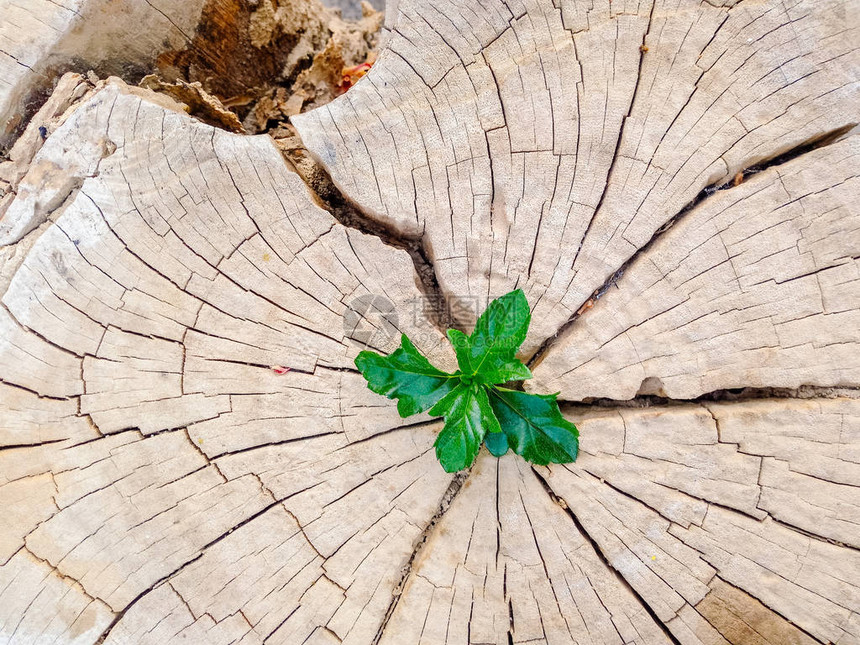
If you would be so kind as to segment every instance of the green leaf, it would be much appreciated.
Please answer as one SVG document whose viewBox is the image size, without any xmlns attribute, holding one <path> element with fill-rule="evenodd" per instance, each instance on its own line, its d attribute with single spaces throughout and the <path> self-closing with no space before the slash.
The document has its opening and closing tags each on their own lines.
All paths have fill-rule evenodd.
<svg viewBox="0 0 860 645">
<path fill-rule="evenodd" d="M 578 429 L 561 415 L 556 399 L 557 395 L 538 395 L 501 388 L 492 388 L 490 394 L 491 405 L 512 449 L 531 463 L 542 465 L 550 463 L 569 463 L 575 461 L 578 453 Z"/>
<path fill-rule="evenodd" d="M 482 441 L 487 433 L 501 434 L 500 425 L 494 414 L 485 387 L 476 384 L 468 385 L 461 382 L 429 411 L 434 416 L 445 415 L 445 424 L 435 443 L 437 457 L 446 472 L 453 473 L 469 467 L 477 455 Z"/>
<path fill-rule="evenodd" d="M 532 378 L 530 370 L 520 361 L 513 357 L 508 358 L 497 354 L 485 356 L 474 356 L 470 338 L 461 331 L 454 329 L 448 329 L 448 336 L 456 353 L 459 367 L 466 383 L 479 382 L 488 385 Z M 476 367 L 473 361 L 477 361 L 480 367 Z"/>
<path fill-rule="evenodd" d="M 371 391 L 398 400 L 397 408 L 400 416 L 404 418 L 424 411 L 432 407 L 455 388 L 460 381 L 457 377 L 435 368 L 414 346 L 405 334 L 401 337 L 401 347 L 386 357 L 371 351 L 361 351 L 355 360 L 355 364 L 366 380 Z"/>
<path fill-rule="evenodd" d="M 531 314 L 527 300 L 522 290 L 518 289 L 492 301 L 487 309 L 478 319 L 470 337 L 473 347 L 483 346 L 493 351 L 503 352 L 508 356 L 513 356 L 525 340 L 530 322 Z"/>
<path fill-rule="evenodd" d="M 471 344 L 468 336 L 461 331 L 454 329 L 448 329 L 447 335 L 455 351 L 460 371 L 464 374 L 474 374 L 471 364 Z"/>
<path fill-rule="evenodd" d="M 492 362 L 497 359 L 513 359 L 526 337 L 531 317 L 528 302 L 522 290 L 517 289 L 491 302 L 487 309 L 478 319 L 470 337 L 472 365 L 476 372 L 484 372 L 492 366 Z"/>
<path fill-rule="evenodd" d="M 501 457 L 511 448 L 533 464 L 564 463 L 575 461 L 578 453 L 578 429 L 561 415 L 555 395 L 535 395 L 499 387 L 499 383 L 533 377 L 528 368 L 515 357 L 526 336 L 531 316 L 527 300 L 520 289 L 493 301 L 477 321 L 473 333 L 469 336 L 458 330 L 448 330 L 448 337 L 455 349 L 459 370 L 453 375 L 435 368 L 414 346 L 406 336 L 402 336 L 401 347 L 386 357 L 370 351 L 362 351 L 354 361 L 371 390 L 398 401 L 397 408 L 402 418 L 428 410 L 431 415 L 444 417 L 445 423 L 435 442 L 437 458 L 448 473 L 466 469 L 474 462 L 483 440 L 493 456 Z"/>
<path fill-rule="evenodd" d="M 521 362 L 515 358 L 516 353 L 526 336 L 530 320 L 530 309 L 522 290 L 517 290 L 493 301 L 478 320 L 472 334 L 468 336 L 457 330 L 448 330 L 448 336 L 455 350 L 460 370 L 464 375 L 473 376 L 482 383 L 491 384 L 503 383 L 508 381 L 530 379 L 532 375 L 529 369 Z"/>
<path fill-rule="evenodd" d="M 478 376 L 482 382 L 490 385 L 504 383 L 511 381 L 527 380 L 532 378 L 532 374 L 527 366 L 517 359 L 514 358 L 506 360 L 496 358 L 488 361 L 489 366 L 480 372 Z"/>
<path fill-rule="evenodd" d="M 490 453 L 496 457 L 500 457 L 507 453 L 509 449 L 509 446 L 505 432 L 486 434 L 484 441 Z"/>
</svg>

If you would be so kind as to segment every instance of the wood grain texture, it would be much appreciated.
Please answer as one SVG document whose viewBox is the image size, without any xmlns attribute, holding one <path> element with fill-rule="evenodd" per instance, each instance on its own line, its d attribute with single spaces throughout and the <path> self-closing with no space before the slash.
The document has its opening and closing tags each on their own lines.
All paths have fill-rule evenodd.
<svg viewBox="0 0 860 645">
<path fill-rule="evenodd" d="M 714 406 L 686 405 L 658 408 L 609 410 L 569 415 L 579 423 L 584 453 L 575 465 L 538 469 L 552 490 L 563 500 L 611 566 L 615 567 L 681 643 L 712 643 L 811 642 L 856 643 L 860 588 L 857 583 L 856 509 L 860 499 L 856 478 L 840 499 L 832 499 L 834 484 L 803 472 L 804 452 L 787 448 L 830 427 L 846 428 L 810 451 L 810 462 L 821 453 L 835 455 L 834 462 L 850 469 L 856 465 L 859 402 L 855 399 L 802 401 L 767 400 Z M 796 478 L 787 488 L 766 473 L 775 468 Z M 844 532 L 826 513 L 836 503 L 839 519 L 852 526 Z M 812 491 L 798 504 L 796 487 Z M 746 478 L 733 462 L 748 462 Z M 755 448 L 740 437 L 760 438 Z M 689 467 L 687 477 L 676 477 L 676 471 Z M 672 443 L 662 444 L 660 436 L 671 436 Z M 848 542 L 838 543 L 838 536 L 850 536 Z M 782 493 L 778 506 L 771 500 Z"/>
<path fill-rule="evenodd" d="M 0 372 L 0 643 L 420 645 L 860 645 L 860 401 L 857 397 L 857 145 L 846 129 L 857 120 L 857 1 L 683 0 L 442 3 L 402 0 L 389 6 L 388 43 L 370 74 L 336 102 L 296 120 L 300 132 L 348 201 L 339 207 L 313 195 L 268 138 L 230 134 L 195 121 L 176 103 L 113 80 L 94 85 L 67 75 L 0 172 L 7 189 L 0 212 Z M 404 332 L 441 368 L 455 370 L 453 354 L 427 313 L 433 286 L 418 252 L 410 258 L 408 237 L 422 239 L 444 295 L 482 300 L 521 285 L 534 311 L 528 355 L 575 317 L 542 354 L 529 389 L 562 392 L 562 411 L 581 428 L 581 452 L 576 464 L 533 467 L 511 453 L 497 460 L 483 450 L 471 471 L 449 476 L 436 461 L 433 444 L 441 424 L 425 415 L 403 421 L 391 401 L 371 393 L 352 362 L 363 347 L 391 352 Z M 766 169 L 715 191 L 739 170 L 763 162 Z M 388 240 L 362 231 L 369 215 L 386 225 Z M 582 303 L 623 266 L 610 290 L 581 310 Z M 734 401 L 727 388 L 754 388 Z"/>
<path fill-rule="evenodd" d="M 478 11 L 462 3 L 404 0 L 386 50 L 361 85 L 322 109 L 292 118 L 309 149 L 359 208 L 402 233 L 421 237 L 433 261 L 442 287 L 449 295 L 483 303 L 516 287 L 524 287 L 536 317 L 523 352 L 528 355 L 555 332 L 616 270 L 706 187 L 727 182 L 739 171 L 859 121 L 856 40 L 860 7 L 856 0 L 707 2 L 695 0 L 648 0 L 608 3 L 489 0 Z M 461 321 L 468 327 L 474 319 L 475 306 Z"/>
<path fill-rule="evenodd" d="M 522 460 L 511 454 L 498 460 L 483 452 L 466 484 L 421 554 L 380 643 L 499 643 L 512 642 L 607 643 L 670 643 L 666 635 L 615 571 L 608 566 L 562 508 L 546 495 L 540 480 Z"/>
<path fill-rule="evenodd" d="M 860 348 L 856 331 L 860 326 L 860 263 L 860 224 L 855 214 L 860 185 L 860 136 L 856 135 L 749 178 L 739 187 L 716 193 L 688 213 L 631 264 L 605 296 L 601 306 L 585 312 L 555 344 L 551 353 L 535 371 L 535 390 L 561 391 L 562 398 L 576 400 L 591 396 L 628 400 L 644 388 L 650 394 L 690 399 L 715 390 L 743 387 L 856 386 L 860 381 Z"/>
<path fill-rule="evenodd" d="M 13 594 L 32 588 L 33 599 L 61 593 L 66 604 L 5 604 L 0 634 L 11 642 L 39 642 L 45 623 L 67 640 L 93 642 L 112 625 L 109 643 L 164 638 L 155 627 L 167 615 L 183 638 L 232 641 L 237 629 L 254 642 L 300 642 L 322 627 L 358 643 L 382 622 L 402 567 L 452 481 L 434 461 L 435 424 L 404 427 L 392 404 L 369 392 L 351 362 L 368 338 L 344 322 L 355 298 L 371 295 L 387 299 L 400 318 L 360 317 L 372 347 L 391 352 L 403 330 L 440 365 L 453 366 L 439 332 L 420 316 L 422 298 L 409 255 L 339 224 L 317 205 L 267 137 L 245 138 L 206 127 L 114 83 L 95 93 L 48 139 L 40 155 L 99 149 L 98 168 L 54 169 L 73 178 L 62 182 L 62 208 L 36 236 L 2 296 L 2 396 L 0 498 L 6 517 L 0 537 L 0 566 Z M 160 610 L 138 612 L 156 602 Z M 292 368 L 280 375 L 271 366 Z M 324 601 L 328 614 L 313 608 Z"/>
</svg>

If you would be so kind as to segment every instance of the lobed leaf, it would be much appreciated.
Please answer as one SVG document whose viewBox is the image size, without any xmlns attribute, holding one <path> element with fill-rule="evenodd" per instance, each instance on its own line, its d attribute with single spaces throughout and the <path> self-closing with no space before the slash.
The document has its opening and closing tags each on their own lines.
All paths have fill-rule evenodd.
<svg viewBox="0 0 860 645">
<path fill-rule="evenodd" d="M 430 410 L 430 415 L 445 417 L 445 424 L 435 443 L 437 457 L 446 472 L 452 473 L 470 467 L 477 455 L 482 441 L 488 433 L 501 434 L 501 428 L 490 404 L 486 388 L 480 385 L 460 383 Z"/>
<path fill-rule="evenodd" d="M 511 448 L 531 463 L 539 465 L 546 465 L 550 463 L 569 463 L 575 461 L 578 453 L 578 431 L 575 425 L 565 419 L 560 412 L 556 399 L 557 395 L 538 395 L 501 388 L 493 388 L 490 392 L 490 402 L 503 431 Z"/>
<path fill-rule="evenodd" d="M 449 330 L 448 335 L 456 354 L 459 370 L 452 375 L 435 367 L 416 349 L 407 336 L 402 335 L 400 347 L 387 357 L 368 351 L 362 351 L 354 361 L 372 391 L 397 400 L 398 413 L 403 417 L 429 410 L 430 415 L 444 417 L 444 425 L 435 442 L 436 455 L 446 472 L 456 472 L 472 465 L 483 441 L 494 456 L 501 457 L 511 448 L 531 463 L 542 465 L 575 461 L 578 453 L 578 429 L 561 415 L 555 395 L 536 395 L 497 386 L 502 382 L 532 378 L 529 369 L 516 358 L 516 353 L 526 336 L 530 320 L 528 303 L 522 291 L 517 290 L 493 301 L 476 323 L 473 333 L 469 336 L 458 330 Z"/>
<path fill-rule="evenodd" d="M 401 346 L 390 355 L 384 356 L 371 351 L 361 351 L 355 360 L 355 364 L 366 380 L 371 391 L 398 400 L 397 407 L 400 416 L 404 418 L 428 410 L 449 393 L 458 385 L 459 380 L 456 376 L 437 369 L 417 350 L 405 334 L 401 337 Z"/>
<path fill-rule="evenodd" d="M 530 379 L 532 375 L 529 369 L 515 357 L 516 353 L 526 336 L 530 320 L 530 312 L 528 303 L 522 290 L 516 290 L 493 301 L 477 321 L 472 334 L 468 336 L 457 330 L 449 330 L 448 335 L 457 355 L 458 365 L 462 373 L 474 377 L 482 383 L 491 384 L 503 383 L 508 381 Z"/>
</svg>

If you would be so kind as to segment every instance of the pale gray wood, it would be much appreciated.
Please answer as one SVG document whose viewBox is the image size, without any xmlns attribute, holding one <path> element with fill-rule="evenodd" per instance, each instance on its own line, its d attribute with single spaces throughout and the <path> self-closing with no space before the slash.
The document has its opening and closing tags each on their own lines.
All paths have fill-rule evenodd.
<svg viewBox="0 0 860 645">
<path fill-rule="evenodd" d="M 497 460 L 483 451 L 469 474 L 444 474 L 432 449 L 441 424 L 424 415 L 403 421 L 392 402 L 370 392 L 352 362 L 363 346 L 349 324 L 352 301 L 382 295 L 395 309 L 397 321 L 369 320 L 375 350 L 392 351 L 405 331 L 438 366 L 456 369 L 451 350 L 424 311 L 424 285 L 409 254 L 333 219 L 268 138 L 236 135 L 201 124 L 170 99 L 114 81 L 94 83 L 66 75 L 0 171 L 5 196 L 0 210 L 0 438 L 0 643 L 308 643 L 312 645 L 542 643 L 796 645 L 859 643 L 860 413 L 856 396 L 856 135 L 811 151 L 801 145 L 856 122 L 856 2 L 671 1 L 450 4 L 405 0 L 390 6 L 388 47 L 365 80 L 331 105 L 296 121 L 305 140 L 349 198 L 396 233 L 422 235 L 444 294 L 486 298 L 523 285 L 535 312 L 527 354 L 556 332 L 607 277 L 636 255 L 613 288 L 547 346 L 530 389 L 562 392 L 564 412 L 581 428 L 582 450 L 577 464 L 534 468 L 513 454 Z M 630 398 L 638 392 L 686 399 L 730 387 L 759 387 L 754 400 L 702 402 L 572 404 L 587 397 Z M 706 187 L 790 149 L 795 158 L 704 199 L 667 230 L 655 233 Z"/>
<path fill-rule="evenodd" d="M 566 321 L 632 255 L 706 187 L 730 181 L 738 171 L 860 121 L 857 80 L 860 58 L 854 45 L 860 24 L 858 0 L 703 2 L 699 0 L 649 0 L 618 2 L 488 1 L 477 12 L 468 3 L 404 0 L 387 48 L 363 84 L 319 110 L 292 118 L 305 143 L 336 183 L 368 215 L 405 234 L 420 235 L 434 261 L 441 286 L 450 296 L 485 301 L 521 286 L 535 309 L 535 320 L 523 351 L 528 356 Z"/>
</svg>

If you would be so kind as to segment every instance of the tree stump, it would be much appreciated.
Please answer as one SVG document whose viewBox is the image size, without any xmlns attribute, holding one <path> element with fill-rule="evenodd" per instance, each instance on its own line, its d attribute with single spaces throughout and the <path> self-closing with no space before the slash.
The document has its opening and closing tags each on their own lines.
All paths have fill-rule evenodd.
<svg viewBox="0 0 860 645">
<path fill-rule="evenodd" d="M 293 119 L 308 152 L 285 159 L 270 137 L 235 134 L 198 122 L 171 100 L 113 79 L 93 85 L 67 75 L 4 165 L 0 265 L 0 643 L 421 645 L 498 644 L 852 645 L 860 643 L 860 139 L 852 130 L 860 120 L 860 3 L 855 0 L 569 0 L 499 1 L 399 0 L 380 59 L 366 77 L 335 102 Z M 438 464 L 432 446 L 441 423 L 427 415 L 403 421 L 392 402 L 371 393 L 352 362 L 360 349 L 393 350 L 404 332 L 440 367 L 456 365 L 441 324 L 449 318 L 467 330 L 489 299 L 523 287 L 535 321 L 522 353 L 536 374 L 529 391 L 559 391 L 564 413 L 581 429 L 581 454 L 575 464 L 534 467 L 511 453 L 497 460 L 484 449 L 470 471 L 449 476 Z M 35 135 L 41 119 L 54 119 L 46 141 Z"/>
</svg>

